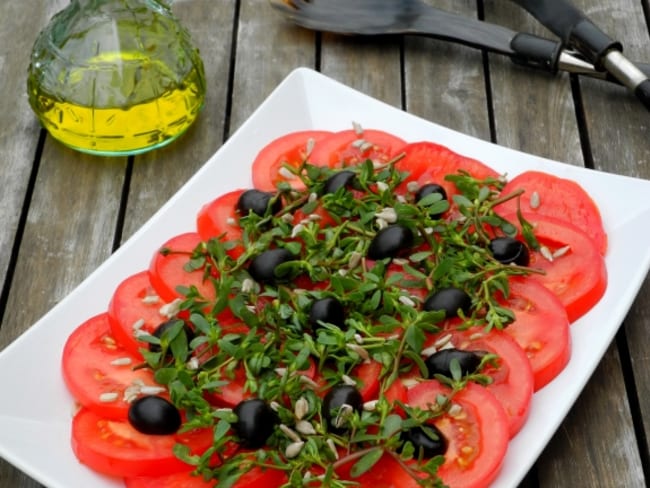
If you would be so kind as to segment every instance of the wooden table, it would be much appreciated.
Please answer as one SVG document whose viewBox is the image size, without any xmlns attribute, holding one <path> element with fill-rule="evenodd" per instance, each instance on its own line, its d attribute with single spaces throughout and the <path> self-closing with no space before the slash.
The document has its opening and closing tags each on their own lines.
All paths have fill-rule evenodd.
<svg viewBox="0 0 650 488">
<path fill-rule="evenodd" d="M 206 67 L 208 94 L 206 108 L 193 128 L 180 140 L 164 149 L 133 158 L 103 159 L 68 150 L 45 134 L 30 110 L 25 91 L 25 75 L 33 39 L 52 14 L 68 4 L 66 0 L 25 0 L 0 2 L 0 226 L 0 274 L 3 283 L 0 298 L 0 350 L 10 343 L 75 287 L 137 229 L 211 156 L 294 67 L 309 66 L 383 101 L 440 124 L 501 145 L 603 171 L 650 179 L 650 114 L 624 89 L 601 82 L 562 75 L 555 77 L 513 65 L 510 61 L 469 48 L 416 37 L 357 39 L 314 33 L 289 25 L 262 0 L 177 0 L 173 8 L 199 45 Z M 579 400 L 521 486 L 546 488 L 643 487 L 650 476 L 650 370 L 647 350 L 650 307 L 646 282 L 617 336 Z M 575 0 L 580 7 L 613 36 L 622 40 L 629 58 L 650 61 L 649 32 L 646 23 L 648 2 L 629 0 Z M 539 34 L 550 35 L 507 0 L 434 0 L 436 6 Z M 0 459 L 0 488 L 40 486 Z"/>
</svg>

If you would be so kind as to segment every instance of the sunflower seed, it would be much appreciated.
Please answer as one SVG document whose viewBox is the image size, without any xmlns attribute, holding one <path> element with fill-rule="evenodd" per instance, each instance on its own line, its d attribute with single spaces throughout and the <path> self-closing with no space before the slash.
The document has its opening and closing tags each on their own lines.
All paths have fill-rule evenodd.
<svg viewBox="0 0 650 488">
<path fill-rule="evenodd" d="M 296 402 L 294 409 L 294 414 L 297 420 L 302 420 L 306 416 L 309 411 L 309 404 L 308 400 L 304 397 L 300 397 Z"/>
<path fill-rule="evenodd" d="M 313 425 L 309 422 L 305 420 L 301 420 L 296 423 L 295 427 L 297 431 L 301 434 L 306 435 L 314 435 L 317 433 Z"/>
<path fill-rule="evenodd" d="M 539 192 L 535 191 L 531 194 L 530 201 L 530 206 L 532 209 L 536 209 L 540 207 L 541 202 Z"/>
<path fill-rule="evenodd" d="M 305 443 L 304 441 L 298 441 L 290 444 L 286 447 L 285 452 L 285 456 L 290 459 L 294 458 L 299 455 Z"/>
<path fill-rule="evenodd" d="M 284 424 L 280 424 L 279 428 L 288 438 L 295 442 L 299 442 L 302 440 L 301 439 L 297 432 L 292 429 Z"/>
</svg>

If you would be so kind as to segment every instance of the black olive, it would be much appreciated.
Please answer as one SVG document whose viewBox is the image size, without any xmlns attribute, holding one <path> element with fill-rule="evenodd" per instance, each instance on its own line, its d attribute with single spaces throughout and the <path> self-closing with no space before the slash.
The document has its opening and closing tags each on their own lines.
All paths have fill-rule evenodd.
<svg viewBox="0 0 650 488">
<path fill-rule="evenodd" d="M 363 399 L 358 389 L 351 385 L 344 384 L 337 385 L 330 389 L 323 400 L 322 407 L 322 415 L 328 429 L 333 432 L 341 432 L 345 430 L 346 416 L 355 411 L 360 413 L 363 406 Z M 352 409 L 348 414 L 341 408 L 345 405 Z"/>
<path fill-rule="evenodd" d="M 166 331 L 170 329 L 176 325 L 181 319 L 173 318 L 162 323 L 153 331 L 152 335 L 160 339 Z M 187 338 L 188 343 L 194 338 L 195 334 L 191 327 L 184 323 L 183 328 Z M 149 343 L 149 350 L 152 352 L 161 352 L 161 346 L 157 344 Z"/>
<path fill-rule="evenodd" d="M 429 459 L 436 456 L 445 454 L 448 446 L 448 442 L 443 433 L 432 423 L 423 427 L 418 426 L 406 430 L 401 433 L 400 438 L 403 442 L 410 442 L 415 448 L 414 458 L 423 457 L 421 458 Z"/>
<path fill-rule="evenodd" d="M 268 249 L 252 259 L 249 266 L 248 270 L 253 279 L 261 283 L 274 283 L 283 281 L 287 276 L 281 276 L 276 273 L 276 268 L 280 265 L 294 259 L 293 253 L 283 248 Z"/>
<path fill-rule="evenodd" d="M 273 193 L 261 191 L 256 189 L 251 189 L 243 192 L 238 199 L 236 206 L 236 211 L 242 216 L 247 216 L 251 212 L 259 216 L 265 216 L 273 199 L 275 196 Z M 282 203 L 280 199 L 276 199 L 271 206 L 271 212 L 276 213 L 280 211 L 282 207 Z"/>
<path fill-rule="evenodd" d="M 325 297 L 312 302 L 309 313 L 309 324 L 313 330 L 319 327 L 321 322 L 332 324 L 340 328 L 344 327 L 345 313 L 343 306 L 339 300 L 333 297 Z"/>
<path fill-rule="evenodd" d="M 396 257 L 403 251 L 405 251 L 413 245 L 413 232 L 409 228 L 399 224 L 393 224 L 381 229 L 373 238 L 368 249 L 367 256 L 373 260 L 377 260 Z"/>
<path fill-rule="evenodd" d="M 239 439 L 239 443 L 246 448 L 255 449 L 262 447 L 273 432 L 276 424 L 278 423 L 278 418 L 276 414 L 265 401 L 255 398 L 242 401 L 236 405 L 233 411 L 237 417 L 237 421 L 232 426 Z"/>
<path fill-rule="evenodd" d="M 509 264 L 513 263 L 522 266 L 528 266 L 530 260 L 530 256 L 528 248 L 523 242 L 511 237 L 497 237 L 499 238 L 492 239 L 489 244 L 489 249 L 496 260 L 504 264 Z"/>
<path fill-rule="evenodd" d="M 334 193 L 341 188 L 351 186 L 356 176 L 354 172 L 347 170 L 343 170 L 334 174 L 327 179 L 324 185 L 323 191 L 325 194 L 330 193 Z"/>
<path fill-rule="evenodd" d="M 474 373 L 480 364 L 485 352 L 481 351 L 476 351 L 462 350 L 454 348 L 447 348 L 438 351 L 427 357 L 424 361 L 428 372 L 428 378 L 431 379 L 437 374 L 447 377 L 452 377 L 450 366 L 452 360 L 457 360 L 463 376 Z"/>
<path fill-rule="evenodd" d="M 454 287 L 450 287 L 435 291 L 427 297 L 423 304 L 424 311 L 445 311 L 445 318 L 449 318 L 458 316 L 458 310 L 462 310 L 466 315 L 471 308 L 472 303 L 471 298 L 465 291 Z"/>
<path fill-rule="evenodd" d="M 174 433 L 180 428 L 182 421 L 179 410 L 171 403 L 167 400 L 161 397 L 152 395 L 139 398 L 132 402 L 128 411 L 128 419 L 131 425 L 137 430 L 142 433 L 150 435 L 169 435 Z"/>
<path fill-rule="evenodd" d="M 416 202 L 432 194 L 441 194 L 441 200 L 448 200 L 447 194 L 444 188 L 440 185 L 436 183 L 428 183 L 419 188 L 415 195 Z M 429 216 L 434 219 L 439 219 L 442 215 L 442 213 L 434 213 Z"/>
</svg>

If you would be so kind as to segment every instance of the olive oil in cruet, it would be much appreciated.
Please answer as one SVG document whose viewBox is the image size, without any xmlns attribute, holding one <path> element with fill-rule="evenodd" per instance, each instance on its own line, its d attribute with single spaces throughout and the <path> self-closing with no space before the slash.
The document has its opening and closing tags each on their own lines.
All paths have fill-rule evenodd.
<svg viewBox="0 0 650 488">
<path fill-rule="evenodd" d="M 168 5 L 159 0 L 72 0 L 70 5 L 55 15 L 37 38 L 32 52 L 28 75 L 28 92 L 30 105 L 43 125 L 54 138 L 79 151 L 101 155 L 132 155 L 161 147 L 176 139 L 194 122 L 204 103 L 206 86 L 202 61 L 187 32 L 172 13 Z"/>
</svg>

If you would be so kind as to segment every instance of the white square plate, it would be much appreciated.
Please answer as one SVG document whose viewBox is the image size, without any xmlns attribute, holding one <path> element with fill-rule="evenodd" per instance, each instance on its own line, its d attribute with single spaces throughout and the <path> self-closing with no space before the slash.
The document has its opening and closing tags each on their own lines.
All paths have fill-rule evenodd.
<svg viewBox="0 0 650 488">
<path fill-rule="evenodd" d="M 538 169 L 580 182 L 599 205 L 609 238 L 607 261 L 609 284 L 605 295 L 596 307 L 572 326 L 573 355 L 566 369 L 549 385 L 535 395 L 529 420 L 512 442 L 502 471 L 494 486 L 513 488 L 521 481 L 562 421 L 605 352 L 633 301 L 650 267 L 650 227 L 646 224 L 650 218 L 650 182 L 585 169 L 513 151 L 433 124 L 393 108 L 308 69 L 301 68 L 290 74 L 248 120 L 158 213 L 74 291 L 0 354 L 0 456 L 48 487 L 56 488 L 84 487 L 105 488 L 122 486 L 121 482 L 97 475 L 78 463 L 70 447 L 70 427 L 73 403 L 60 374 L 61 351 L 67 337 L 77 325 L 92 315 L 105 311 L 113 291 L 120 281 L 135 272 L 145 268 L 155 250 L 170 237 L 181 232 L 194 230 L 195 215 L 203 204 L 233 188 L 250 186 L 250 164 L 258 150 L 272 139 L 290 131 L 309 129 L 343 130 L 357 122 L 366 128 L 384 129 L 409 141 L 430 140 L 443 144 L 464 155 L 478 159 L 511 177 L 526 169 Z"/>
</svg>

